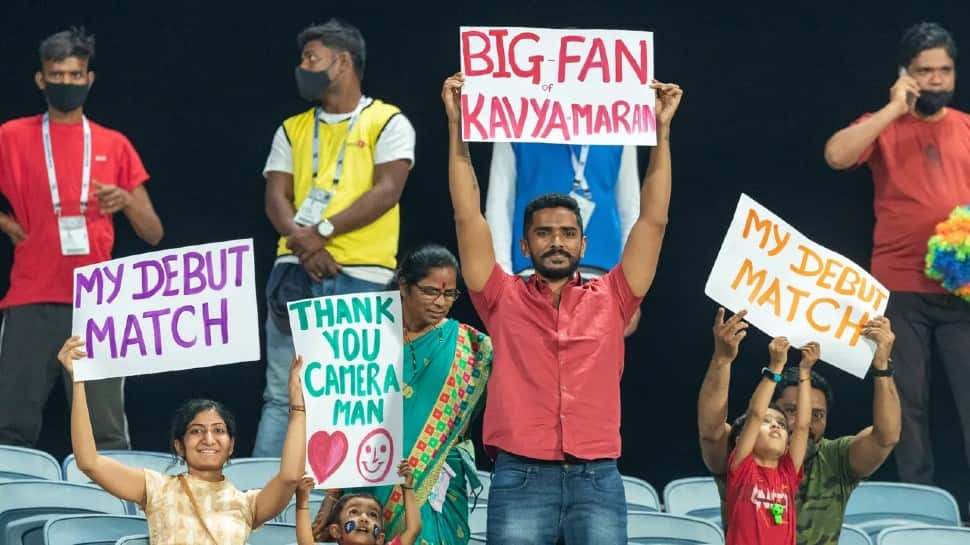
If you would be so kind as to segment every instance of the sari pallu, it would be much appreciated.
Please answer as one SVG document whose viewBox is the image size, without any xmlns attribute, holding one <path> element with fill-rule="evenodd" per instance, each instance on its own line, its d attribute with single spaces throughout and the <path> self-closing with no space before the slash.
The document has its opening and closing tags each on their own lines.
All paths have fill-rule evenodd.
<svg viewBox="0 0 970 545">
<path fill-rule="evenodd" d="M 404 431 L 404 453 L 414 469 L 414 492 L 421 507 L 422 529 L 417 545 L 465 545 L 469 540 L 467 482 L 475 488 L 479 486 L 471 441 L 463 438 L 468 426 L 483 396 L 492 361 L 492 346 L 489 337 L 469 326 L 450 319 L 404 347 L 403 357 Z M 365 490 L 373 493 L 385 507 L 383 514 L 388 540 L 405 528 L 403 499 L 401 488 L 384 486 Z M 436 485 L 448 477 L 447 488 Z"/>
</svg>

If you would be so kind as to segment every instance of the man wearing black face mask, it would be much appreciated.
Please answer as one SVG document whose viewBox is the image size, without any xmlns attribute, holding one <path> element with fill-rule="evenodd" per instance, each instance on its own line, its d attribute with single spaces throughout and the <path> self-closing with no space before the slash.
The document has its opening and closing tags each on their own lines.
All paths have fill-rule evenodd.
<svg viewBox="0 0 970 545">
<path fill-rule="evenodd" d="M 875 183 L 875 228 L 871 272 L 892 291 L 886 314 L 893 322 L 896 340 L 892 356 L 902 408 L 902 433 L 895 452 L 901 480 L 932 485 L 934 470 L 928 419 L 931 354 L 938 354 L 953 388 L 964 435 L 966 451 L 970 456 L 970 397 L 961 394 L 970 388 L 970 367 L 965 364 L 970 348 L 970 305 L 924 276 L 926 247 L 937 223 L 943 221 L 956 206 L 970 204 L 970 115 L 948 107 L 955 85 L 956 46 L 950 34 L 936 23 L 920 23 L 905 31 L 901 42 L 899 59 L 901 75 L 891 90 L 891 101 L 878 112 L 862 116 L 856 123 L 832 136 L 825 148 L 825 159 L 834 169 L 847 169 L 867 162 Z"/>
<path fill-rule="evenodd" d="M 415 129 L 397 107 L 363 95 L 360 88 L 365 64 L 365 43 L 360 31 L 351 25 L 333 19 L 324 24 L 307 27 L 297 38 L 302 60 L 295 70 L 297 89 L 301 97 L 315 106 L 285 120 L 276 132 L 264 171 L 266 180 L 265 211 L 280 237 L 276 261 L 267 284 L 269 318 L 266 323 L 267 343 L 267 379 L 263 408 L 253 455 L 280 457 L 289 411 L 287 376 L 293 353 L 286 302 L 309 297 L 383 290 L 395 270 L 399 230 L 399 200 L 414 159 Z"/>
<path fill-rule="evenodd" d="M 162 226 L 143 184 L 149 178 L 136 151 L 124 135 L 88 120 L 82 108 L 96 76 L 87 68 L 94 54 L 94 40 L 80 29 L 53 34 L 40 44 L 41 67 L 34 78 L 49 106 L 45 114 L 12 120 L 0 126 L 0 191 L 10 203 L 12 214 L 0 213 L 0 228 L 15 244 L 9 291 L 0 302 L 3 320 L 0 330 L 0 444 L 34 446 L 41 429 L 41 415 L 52 385 L 62 373 L 55 356 L 63 338 L 71 335 L 73 269 L 111 259 L 114 214 L 122 211 L 140 238 L 155 246 L 163 236 Z M 129 447 L 123 400 L 123 379 L 111 379 L 87 383 L 96 442 L 99 449 L 124 449 Z"/>
</svg>

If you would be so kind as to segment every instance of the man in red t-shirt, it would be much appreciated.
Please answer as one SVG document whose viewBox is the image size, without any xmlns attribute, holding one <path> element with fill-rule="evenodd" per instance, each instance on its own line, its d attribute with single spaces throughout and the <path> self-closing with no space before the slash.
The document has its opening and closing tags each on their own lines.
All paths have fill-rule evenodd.
<svg viewBox="0 0 970 545">
<path fill-rule="evenodd" d="M 0 214 L 0 229 L 15 243 L 9 290 L 0 302 L 3 320 L 0 330 L 0 444 L 33 447 L 40 433 L 43 408 L 56 378 L 63 375 L 69 398 L 72 390 L 55 357 L 61 344 L 71 334 L 73 269 L 110 259 L 114 239 L 113 215 L 122 211 L 140 238 L 155 246 L 163 236 L 162 225 L 142 184 L 149 178 L 136 151 L 124 135 L 90 121 L 83 115 L 83 104 L 96 75 L 87 67 L 94 54 L 94 39 L 77 29 L 53 34 L 40 44 L 41 69 L 35 74 L 36 85 L 44 93 L 49 107 L 46 114 L 12 120 L 0 125 L 0 190 L 13 211 Z M 86 383 L 95 438 L 99 449 L 129 449 L 123 399 L 123 379 L 111 379 Z"/>
<path fill-rule="evenodd" d="M 902 411 L 902 433 L 895 453 L 901 480 L 929 484 L 933 483 L 933 457 L 930 443 L 928 413 L 931 354 L 937 352 L 955 393 L 970 390 L 970 366 L 965 365 L 970 349 L 970 305 L 924 276 L 927 243 L 937 223 L 946 219 L 955 206 L 970 204 L 970 115 L 948 107 L 954 90 L 956 45 L 948 32 L 936 23 L 920 23 L 905 31 L 900 46 L 900 76 L 890 91 L 890 102 L 876 113 L 867 114 L 829 139 L 824 154 L 829 166 L 841 170 L 867 163 L 873 175 L 876 220 L 871 271 L 892 292 L 885 315 L 892 320 L 896 338 L 893 356 Z M 970 456 L 970 396 L 955 395 L 967 452 Z"/>
</svg>

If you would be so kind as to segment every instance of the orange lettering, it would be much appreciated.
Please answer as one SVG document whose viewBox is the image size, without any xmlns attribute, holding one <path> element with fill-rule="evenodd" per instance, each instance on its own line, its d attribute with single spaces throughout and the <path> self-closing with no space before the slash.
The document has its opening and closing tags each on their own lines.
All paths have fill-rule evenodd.
<svg viewBox="0 0 970 545">
<path fill-rule="evenodd" d="M 775 316 L 781 316 L 781 298 L 779 281 L 776 277 L 764 292 L 757 302 L 759 306 L 764 305 L 767 301 L 773 304 Z"/>
<path fill-rule="evenodd" d="M 824 268 L 816 283 L 820 287 L 824 289 L 832 289 L 832 285 L 825 282 L 829 277 L 834 278 L 837 273 L 831 269 L 836 268 L 841 268 L 844 266 L 836 260 L 831 258 L 827 258 L 825 264 Z"/>
<path fill-rule="evenodd" d="M 832 326 L 819 324 L 815 319 L 814 314 L 815 308 L 819 305 L 823 303 L 831 304 L 837 311 L 840 307 L 840 306 L 837 300 L 829 298 L 822 298 L 813 301 L 808 307 L 806 313 L 806 317 L 809 324 L 812 328 L 820 332 L 826 332 L 830 330 Z"/>
<path fill-rule="evenodd" d="M 802 258 L 801 262 L 798 266 L 792 265 L 790 266 L 790 270 L 796 274 L 803 276 L 814 276 L 820 273 L 822 269 L 822 261 L 819 255 L 809 248 L 798 244 L 797 249 L 802 251 Z M 816 269 L 811 271 L 808 268 L 809 257 L 814 261 Z"/>
<path fill-rule="evenodd" d="M 858 285 L 862 277 L 852 268 L 845 267 L 843 270 L 838 280 L 835 285 L 835 291 L 840 294 L 850 296 L 856 294 Z M 847 280 L 850 275 L 852 276 L 852 280 Z"/>
<path fill-rule="evenodd" d="M 749 209 L 742 235 L 743 238 L 747 239 L 752 226 L 753 225 L 756 231 L 760 232 L 764 229 L 761 240 L 759 244 L 759 248 L 764 249 L 768 242 L 771 231 L 771 221 L 767 219 L 761 220 L 754 209 Z"/>
<path fill-rule="evenodd" d="M 737 290 L 738 286 L 741 282 L 743 277 L 747 276 L 745 284 L 749 286 L 756 282 L 758 283 L 749 298 L 749 302 L 754 302 L 766 278 L 766 270 L 760 270 L 755 273 L 753 263 L 750 259 L 746 258 L 742 265 L 740 270 L 732 284 L 732 289 Z"/>
<path fill-rule="evenodd" d="M 811 294 L 807 291 L 800 290 L 792 286 L 787 286 L 787 290 L 795 296 L 789 312 L 786 318 L 787 322 L 793 322 L 797 313 L 800 301 L 802 297 L 807 297 Z"/>
<path fill-rule="evenodd" d="M 846 308 L 839 326 L 836 332 L 836 338 L 841 339 L 843 334 L 847 328 L 851 326 L 853 331 L 851 339 L 849 341 L 849 346 L 855 346 L 857 343 L 861 334 L 861 329 L 869 320 L 869 312 L 864 312 L 861 319 L 857 322 L 852 322 L 851 319 L 853 308 L 852 306 Z"/>
</svg>

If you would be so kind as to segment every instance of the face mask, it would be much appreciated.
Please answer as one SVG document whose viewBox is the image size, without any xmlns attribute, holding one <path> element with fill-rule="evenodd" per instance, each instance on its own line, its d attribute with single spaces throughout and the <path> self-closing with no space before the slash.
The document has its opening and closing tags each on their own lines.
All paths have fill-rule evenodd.
<svg viewBox="0 0 970 545">
<path fill-rule="evenodd" d="M 312 102 L 319 100 L 323 94 L 331 86 L 331 80 L 328 71 L 330 67 L 324 70 L 317 72 L 307 71 L 298 66 L 295 68 L 295 75 L 299 94 L 305 101 Z M 330 66 L 334 66 L 332 62 Z"/>
<path fill-rule="evenodd" d="M 937 113 L 945 106 L 949 104 L 952 99 L 953 91 L 933 91 L 921 90 L 920 95 L 917 99 L 915 105 L 916 111 L 925 116 L 930 116 Z"/>
<path fill-rule="evenodd" d="M 90 88 L 87 84 L 79 85 L 47 82 L 44 91 L 48 104 L 53 108 L 62 112 L 67 112 L 75 110 L 83 106 Z"/>
</svg>

